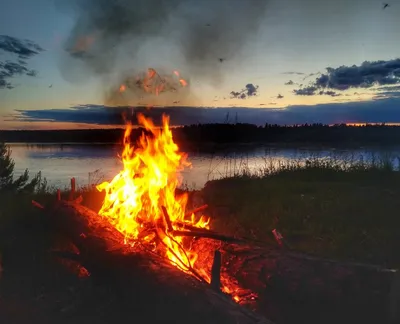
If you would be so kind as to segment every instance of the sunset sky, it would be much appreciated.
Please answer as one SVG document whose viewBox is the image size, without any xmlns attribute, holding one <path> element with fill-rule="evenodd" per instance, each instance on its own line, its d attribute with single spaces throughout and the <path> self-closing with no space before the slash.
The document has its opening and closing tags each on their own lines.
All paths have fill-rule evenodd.
<svg viewBox="0 0 400 324">
<path fill-rule="evenodd" d="M 176 0 L 176 9 L 167 10 L 156 17 L 151 13 L 135 25 L 128 20 L 133 3 L 144 3 L 140 0 L 129 1 L 128 10 L 124 10 L 118 26 L 110 22 L 119 13 L 108 13 L 98 26 L 87 17 L 95 0 L 0 0 L 0 34 L 35 42 L 45 50 L 26 60 L 29 68 L 38 71 L 36 76 L 15 76 L 6 80 L 14 85 L 12 89 L 0 88 L 0 129 L 27 129 L 105 127 L 108 122 L 96 120 L 104 106 L 120 105 L 134 107 L 142 103 L 168 106 L 215 107 L 233 107 L 221 110 L 198 108 L 192 120 L 190 115 L 194 108 L 186 108 L 187 122 L 223 122 L 226 111 L 238 112 L 239 121 L 259 123 L 271 122 L 286 123 L 309 122 L 400 122 L 400 62 L 398 58 L 400 53 L 400 2 L 393 2 L 383 10 L 381 1 L 373 0 L 350 1 L 346 0 L 252 0 L 254 9 L 249 9 L 248 16 L 228 16 L 242 12 L 236 0 L 214 0 L 219 7 L 210 11 L 211 1 Z M 132 70 L 145 72 L 150 66 L 172 75 L 177 69 L 189 83 L 188 88 L 174 93 L 162 93 L 157 97 L 138 93 L 109 95 Z M 231 91 L 240 92 L 248 84 L 259 86 L 255 95 L 243 99 L 231 98 Z M 0 47 L 0 62 L 16 58 Z M 196 33 L 203 35 L 190 44 L 184 43 Z M 92 12 L 103 14 L 97 5 Z M 206 53 L 196 54 L 195 46 Z M 71 48 L 80 49 L 79 56 Z M 252 107 L 251 112 L 241 107 Z M 163 23 L 156 23 L 161 16 Z M 87 7 L 79 6 L 85 2 Z"/>
</svg>

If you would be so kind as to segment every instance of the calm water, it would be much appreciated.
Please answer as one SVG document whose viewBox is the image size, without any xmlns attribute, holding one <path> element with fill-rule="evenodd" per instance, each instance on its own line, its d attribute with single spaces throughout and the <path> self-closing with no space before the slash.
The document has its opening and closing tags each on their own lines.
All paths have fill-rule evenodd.
<svg viewBox="0 0 400 324">
<path fill-rule="evenodd" d="M 27 169 L 33 174 L 39 171 L 46 177 L 50 185 L 62 188 L 69 185 L 70 178 L 75 176 L 78 187 L 104 180 L 109 180 L 120 171 L 122 165 L 118 157 L 121 147 L 100 144 L 96 145 L 35 144 L 11 144 L 12 156 L 15 161 L 16 175 Z M 314 149 L 306 148 L 300 149 L 268 147 L 258 147 L 239 152 L 235 148 L 216 154 L 201 154 L 189 153 L 189 159 L 193 167 L 182 172 L 183 183 L 192 188 L 201 188 L 208 180 L 217 179 L 223 176 L 231 175 L 241 169 L 246 168 L 253 172 L 272 163 L 277 165 L 279 161 L 299 160 L 303 161 L 309 157 L 342 159 L 347 161 L 363 159 L 367 161 L 374 158 L 385 157 L 396 159 L 400 154 L 400 147 L 394 147 L 381 150 L 377 148 L 371 149 L 360 148 L 351 150 L 336 149 L 332 148 L 326 149 Z"/>
</svg>

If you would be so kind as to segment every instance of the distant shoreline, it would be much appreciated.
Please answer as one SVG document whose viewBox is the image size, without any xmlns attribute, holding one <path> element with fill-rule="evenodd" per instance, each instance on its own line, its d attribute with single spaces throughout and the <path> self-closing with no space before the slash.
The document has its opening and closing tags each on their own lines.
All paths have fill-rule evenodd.
<svg viewBox="0 0 400 324">
<path fill-rule="evenodd" d="M 332 126 L 317 124 L 294 126 L 283 126 L 266 124 L 262 127 L 249 124 L 200 124 L 171 129 L 175 142 L 179 145 L 180 149 L 186 151 L 209 150 L 218 150 L 225 147 L 239 146 L 242 148 L 258 146 L 274 147 L 354 147 L 383 147 L 400 145 L 400 126 L 374 125 L 361 126 L 343 125 L 336 125 Z M 94 129 L 80 130 L 41 130 L 37 131 L 19 130 L 10 130 L 0 131 L 0 141 L 11 144 L 54 145 L 121 145 L 124 134 L 124 129 Z M 131 141 L 136 142 L 144 130 L 139 128 L 132 130 Z"/>
</svg>

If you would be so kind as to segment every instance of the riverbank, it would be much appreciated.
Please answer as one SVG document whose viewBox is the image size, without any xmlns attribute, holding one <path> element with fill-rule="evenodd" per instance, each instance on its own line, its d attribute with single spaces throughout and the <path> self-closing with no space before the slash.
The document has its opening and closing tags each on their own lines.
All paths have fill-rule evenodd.
<svg viewBox="0 0 400 324">
<path fill-rule="evenodd" d="M 340 161 L 310 160 L 304 164 L 293 162 L 275 168 L 266 166 L 255 173 L 247 173 L 245 168 L 233 176 L 207 182 L 203 190 L 190 192 L 190 206 L 195 207 L 204 203 L 209 205 L 207 212 L 212 217 L 212 227 L 229 235 L 239 235 L 262 240 L 271 240 L 273 228 L 281 232 L 293 249 L 325 257 L 395 266 L 400 266 L 398 231 L 400 227 L 400 219 L 397 215 L 400 205 L 400 172 L 391 162 L 382 160 L 369 163 L 346 164 Z M 34 218 L 29 215 L 37 213 L 31 203 L 32 199 L 45 203 L 54 199 L 54 192 L 42 186 L 40 193 L 26 194 L 0 194 L 0 204 L 2 211 L 0 218 L 0 228 L 5 231 L 0 237 L 5 238 L 13 231 L 18 231 L 18 224 L 30 223 Z M 81 188 L 84 204 L 96 211 L 100 209 L 103 195 L 95 189 Z M 8 227 L 14 228 L 10 232 L 6 231 Z"/>
<path fill-rule="evenodd" d="M 345 164 L 332 161 L 309 160 L 306 164 L 291 163 L 277 168 L 261 168 L 258 173 L 248 174 L 245 168 L 231 177 L 208 182 L 202 190 L 189 192 L 190 199 L 188 209 L 207 203 L 209 207 L 207 212 L 212 218 L 211 228 L 226 234 L 242 236 L 265 241 L 272 241 L 272 229 L 280 231 L 293 250 L 333 259 L 354 261 L 394 267 L 400 267 L 398 231 L 400 221 L 397 214 L 400 207 L 399 194 L 400 171 L 388 161 L 379 161 L 372 163 Z M 54 249 L 67 247 L 67 242 L 47 222 L 43 212 L 32 205 L 32 199 L 46 205 L 55 200 L 55 194 L 42 183 L 34 193 L 0 193 L 0 252 L 3 271 L 0 276 L 3 281 L 0 292 L 3 299 L 0 311 L 5 317 L 25 323 L 35 318 L 44 323 L 62 322 L 69 323 L 91 320 L 100 323 L 106 323 L 117 314 L 122 318 L 130 315 L 118 300 L 118 292 L 105 283 L 99 282 L 89 276 L 74 262 L 56 262 L 49 252 Z M 96 211 L 101 207 L 103 194 L 92 188 L 80 188 L 79 192 L 83 197 L 83 204 Z M 68 192 L 63 192 L 63 198 L 68 198 Z"/>
</svg>

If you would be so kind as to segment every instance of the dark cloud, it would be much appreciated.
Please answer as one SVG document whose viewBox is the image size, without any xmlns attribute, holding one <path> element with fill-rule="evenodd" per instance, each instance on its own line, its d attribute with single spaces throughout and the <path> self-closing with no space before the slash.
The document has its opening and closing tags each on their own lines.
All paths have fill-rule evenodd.
<svg viewBox="0 0 400 324">
<path fill-rule="evenodd" d="M 16 76 L 26 75 L 34 77 L 38 73 L 34 70 L 28 69 L 26 60 L 38 54 L 44 50 L 41 47 L 33 42 L 28 40 L 22 40 L 9 36 L 4 35 L 0 35 L 0 51 L 1 51 L 10 55 L 16 55 L 18 60 L 14 61 L 8 60 L 0 62 L 0 89 L 12 89 L 15 87 L 9 80 Z"/>
<path fill-rule="evenodd" d="M 249 97 L 255 96 L 258 94 L 258 90 L 259 86 L 258 85 L 254 85 L 250 83 L 246 85 L 245 88 L 240 91 L 231 91 L 230 94 L 232 99 L 234 98 L 241 99 L 245 99 Z"/>
<path fill-rule="evenodd" d="M 124 72 L 119 79 L 125 79 L 130 70 L 138 72 L 147 67 L 172 69 L 170 61 L 181 62 L 188 74 L 215 84 L 221 84 L 223 66 L 218 58 L 225 57 L 231 58 L 238 54 L 247 41 L 256 35 L 258 28 L 264 17 L 268 0 L 164 0 L 57 0 L 64 10 L 70 10 L 75 20 L 75 24 L 65 44 L 66 56 L 62 58 L 60 66 L 63 75 L 68 81 L 87 76 L 101 76 L 110 86 L 110 75 L 117 73 L 116 65 Z M 154 58 L 154 62 L 149 66 L 137 66 L 137 56 L 146 56 L 148 61 Z M 162 46 L 163 42 L 168 42 L 173 47 L 174 57 L 165 57 L 169 55 Z M 72 69 L 78 60 L 81 64 L 81 68 Z M 121 64 L 121 56 L 126 59 Z"/>
<path fill-rule="evenodd" d="M 341 96 L 342 95 L 334 91 L 328 90 L 326 91 L 320 91 L 319 94 L 322 95 L 326 95 L 330 96 L 335 97 Z"/>
<path fill-rule="evenodd" d="M 366 61 L 361 64 L 362 65 L 342 66 L 337 68 L 327 67 L 325 73 L 320 74 L 311 84 L 306 87 L 295 90 L 295 94 L 300 95 L 312 95 L 316 94 L 318 89 L 323 91 L 330 90 L 343 91 L 352 88 L 371 88 L 375 86 L 383 86 L 392 85 L 400 83 L 400 59 L 392 59 L 394 60 Z M 310 91 L 311 89 L 315 89 L 315 91 Z"/>
<path fill-rule="evenodd" d="M 159 122 L 163 112 L 171 117 L 171 125 L 184 125 L 200 123 L 213 123 L 224 122 L 227 113 L 237 113 L 240 118 L 241 122 L 262 125 L 267 122 L 281 124 L 318 123 L 333 124 L 333 123 L 356 122 L 379 123 L 400 122 L 400 97 L 361 102 L 339 102 L 309 106 L 291 106 L 284 108 L 253 108 L 225 107 L 217 108 L 191 107 L 161 107 L 148 110 L 144 107 L 134 109 L 126 107 L 115 108 L 96 105 L 87 105 L 74 107 L 67 109 L 37 110 L 18 110 L 12 118 L 18 121 L 45 121 L 79 123 L 106 125 L 112 124 L 119 125 L 123 124 L 122 112 L 129 116 L 134 116 L 136 112 L 142 112 Z"/>
<path fill-rule="evenodd" d="M 295 83 L 291 80 L 288 81 L 283 84 L 288 85 L 294 85 Z"/>
<path fill-rule="evenodd" d="M 309 86 L 307 87 L 306 87 L 298 89 L 294 89 L 293 91 L 296 95 L 309 96 L 315 95 L 318 89 L 317 87 L 313 86 Z"/>
<path fill-rule="evenodd" d="M 24 64 L 24 60 L 28 59 L 38 54 L 44 50 L 37 44 L 29 40 L 23 40 L 13 37 L 5 35 L 0 35 L 0 50 L 9 53 L 17 55 L 20 59 L 20 64 Z"/>
<path fill-rule="evenodd" d="M 375 90 L 380 91 L 400 91 L 400 85 L 398 86 L 387 86 L 379 87 Z"/>
<path fill-rule="evenodd" d="M 280 94 L 278 94 L 277 99 L 281 99 L 285 97 L 284 96 Z"/>
</svg>

